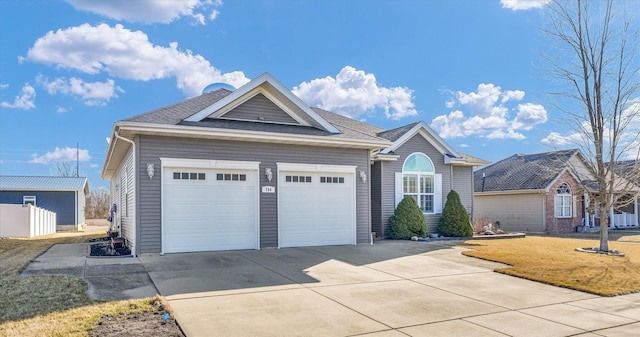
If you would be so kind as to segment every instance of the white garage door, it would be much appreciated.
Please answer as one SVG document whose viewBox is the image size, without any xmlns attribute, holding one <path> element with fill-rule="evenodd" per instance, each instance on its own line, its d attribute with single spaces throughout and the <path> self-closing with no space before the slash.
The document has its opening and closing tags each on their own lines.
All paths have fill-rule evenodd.
<svg viewBox="0 0 640 337">
<path fill-rule="evenodd" d="M 280 171 L 278 178 L 279 191 L 278 196 L 279 210 L 279 247 L 315 246 L 326 245 L 355 244 L 355 190 L 353 173 L 336 172 Z"/>
<path fill-rule="evenodd" d="M 163 167 L 163 252 L 168 253 L 258 248 L 257 202 L 256 171 L 223 169 L 219 170 L 193 168 Z"/>
</svg>

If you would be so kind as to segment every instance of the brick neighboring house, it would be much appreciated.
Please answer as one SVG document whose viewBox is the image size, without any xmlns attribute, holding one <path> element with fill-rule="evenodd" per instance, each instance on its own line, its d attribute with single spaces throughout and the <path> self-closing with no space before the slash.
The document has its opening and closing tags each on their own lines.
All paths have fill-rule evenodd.
<svg viewBox="0 0 640 337">
<path fill-rule="evenodd" d="M 577 149 L 525 155 L 517 154 L 492 164 L 474 172 L 474 217 L 479 218 L 486 217 L 493 222 L 499 221 L 501 229 L 509 231 L 560 233 L 574 232 L 582 224 L 589 207 L 589 198 L 580 181 L 588 181 L 593 179 L 584 163 L 584 159 Z M 576 177 L 576 171 L 581 172 L 582 178 Z"/>
</svg>

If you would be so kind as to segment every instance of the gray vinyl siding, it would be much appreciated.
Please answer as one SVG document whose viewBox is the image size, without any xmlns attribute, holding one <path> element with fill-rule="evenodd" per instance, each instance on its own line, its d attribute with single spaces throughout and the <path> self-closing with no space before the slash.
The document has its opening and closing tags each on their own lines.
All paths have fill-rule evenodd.
<svg viewBox="0 0 640 337">
<path fill-rule="evenodd" d="M 544 232 L 545 212 L 544 206 L 546 194 L 530 193 L 528 194 L 479 195 L 475 195 L 475 201 L 474 218 L 484 218 L 490 223 L 500 222 L 500 228 L 506 231 L 529 232 Z"/>
<path fill-rule="evenodd" d="M 296 120 L 287 114 L 270 100 L 260 93 L 232 110 L 226 113 L 223 118 L 243 120 L 254 121 L 259 121 L 280 123 L 299 124 Z"/>
<path fill-rule="evenodd" d="M 382 226 L 382 207 L 381 203 L 382 189 L 381 178 L 382 162 L 374 162 L 371 166 L 371 204 L 372 216 L 371 220 L 372 224 L 372 232 L 376 232 L 376 236 L 382 237 L 384 233 Z"/>
<path fill-rule="evenodd" d="M 114 219 L 115 225 L 120 227 L 121 236 L 127 239 L 134 252 L 136 248 L 135 245 L 136 241 L 134 236 L 136 223 L 136 208 L 134 203 L 136 190 L 136 183 L 133 149 L 130 147 L 127 154 L 123 160 L 122 164 L 118 169 L 112 181 L 111 187 L 112 193 L 112 202 L 117 204 L 117 212 Z"/>
<path fill-rule="evenodd" d="M 428 156 L 434 164 L 435 172 L 442 175 L 442 201 L 444 206 L 446 198 L 451 186 L 451 173 L 450 166 L 444 163 L 444 156 L 420 134 L 417 134 L 407 141 L 400 147 L 393 152 L 400 156 L 397 161 L 385 162 L 382 163 L 382 201 L 382 221 L 385 237 L 389 236 L 388 227 L 389 221 L 389 217 L 393 215 L 395 208 L 395 172 L 402 172 L 403 163 L 409 155 L 416 152 L 420 152 Z M 433 233 L 437 232 L 437 225 L 440 218 L 441 214 L 425 214 L 425 218 L 429 233 Z"/>
<path fill-rule="evenodd" d="M 301 163 L 306 164 L 357 165 L 356 172 L 362 171 L 369 172 L 369 150 L 304 146 L 296 145 L 244 142 L 149 136 L 138 136 L 137 141 L 139 152 L 138 163 L 153 163 L 158 170 L 161 166 L 160 157 L 216 160 L 255 161 L 260 162 L 259 180 L 261 186 L 277 186 L 276 162 Z M 156 253 L 161 251 L 161 173 L 157 171 L 155 179 L 139 179 L 139 186 L 139 253 Z M 277 247 L 277 194 L 260 193 L 260 247 Z M 370 235 L 369 181 L 363 183 L 356 174 L 356 237 L 358 243 L 368 243 Z M 273 179 L 269 184 L 264 173 L 265 168 L 271 168 L 274 172 Z"/>
<path fill-rule="evenodd" d="M 469 214 L 473 213 L 472 212 L 473 206 L 473 190 L 472 192 L 473 184 L 473 176 L 472 167 L 464 166 L 452 166 L 453 171 L 452 188 L 460 195 L 461 201 L 463 205 L 466 209 Z M 446 201 L 446 194 L 443 200 L 443 206 Z"/>
<path fill-rule="evenodd" d="M 69 225 L 77 225 L 76 223 L 75 206 L 76 192 L 72 191 L 0 191 L 0 204 L 23 204 L 23 196 L 36 196 L 36 206 L 56 213 L 56 226 Z"/>
</svg>

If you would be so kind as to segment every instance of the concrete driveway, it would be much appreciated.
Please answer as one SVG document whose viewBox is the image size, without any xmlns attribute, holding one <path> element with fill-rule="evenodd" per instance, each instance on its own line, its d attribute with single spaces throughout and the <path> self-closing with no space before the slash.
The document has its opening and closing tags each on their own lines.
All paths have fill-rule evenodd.
<svg viewBox="0 0 640 337">
<path fill-rule="evenodd" d="M 493 269 L 502 265 L 462 256 L 461 250 L 446 242 L 403 242 L 383 241 L 372 245 L 322 247 L 159 255 L 143 255 L 139 258 L 159 292 L 167 297 L 179 323 L 188 336 L 407 336 L 640 336 L 640 294 L 606 298 L 494 273 Z"/>
</svg>

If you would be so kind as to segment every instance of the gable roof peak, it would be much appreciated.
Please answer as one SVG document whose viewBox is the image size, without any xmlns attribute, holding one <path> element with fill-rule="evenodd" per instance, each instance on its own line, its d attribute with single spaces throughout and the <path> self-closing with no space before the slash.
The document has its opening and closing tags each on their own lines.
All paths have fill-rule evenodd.
<svg viewBox="0 0 640 337">
<path fill-rule="evenodd" d="M 186 122 L 199 122 L 209 117 L 217 118 L 222 116 L 236 105 L 247 100 L 261 92 L 271 95 L 270 99 L 275 103 L 281 103 L 283 110 L 303 125 L 308 126 L 312 126 L 330 133 L 340 134 L 338 129 L 319 115 L 270 74 L 265 72 L 218 101 L 185 119 Z"/>
</svg>

